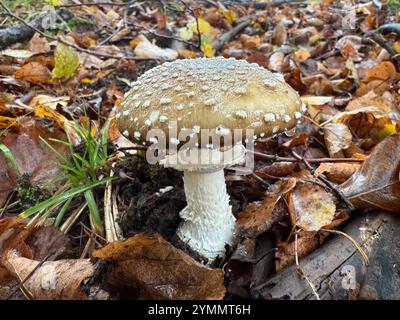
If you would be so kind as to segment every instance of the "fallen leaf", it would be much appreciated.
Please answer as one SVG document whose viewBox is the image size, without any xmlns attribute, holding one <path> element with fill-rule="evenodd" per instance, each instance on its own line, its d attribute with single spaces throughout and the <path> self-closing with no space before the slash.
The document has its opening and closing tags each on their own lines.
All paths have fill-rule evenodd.
<svg viewBox="0 0 400 320">
<path fill-rule="evenodd" d="M 280 23 L 275 26 L 272 36 L 273 43 L 280 46 L 284 44 L 286 42 L 287 38 L 287 30 L 285 26 L 281 23 Z"/>
<path fill-rule="evenodd" d="M 285 56 L 283 52 L 277 51 L 270 56 L 269 61 L 269 68 L 274 71 L 279 72 L 281 72 L 283 67 L 283 61 Z"/>
<path fill-rule="evenodd" d="M 26 50 L 21 50 L 7 49 L 2 51 L 1 50 L 1 54 L 7 56 L 19 59 L 25 59 L 29 58 L 35 54 L 36 53 Z"/>
<path fill-rule="evenodd" d="M 319 165 L 319 167 L 315 170 L 315 174 L 318 176 L 322 174 L 326 174 L 330 180 L 336 183 L 342 183 L 346 181 L 355 171 L 361 167 L 361 163 L 355 162 L 339 162 L 331 163 L 327 162 Z"/>
<path fill-rule="evenodd" d="M 19 70 L 14 73 L 14 76 L 18 79 L 22 79 L 35 84 L 47 84 L 51 77 L 51 74 L 49 70 L 43 65 L 37 62 L 32 61 L 22 66 Z"/>
<path fill-rule="evenodd" d="M 25 242 L 26 239 L 29 235 L 32 230 L 26 228 L 26 221 L 18 215 L 13 217 L 8 217 L 0 220 L 0 281 L 9 278 L 10 276 L 7 266 L 6 256 L 8 251 L 12 250 L 22 256 L 30 258 L 33 256 L 32 252 Z"/>
<path fill-rule="evenodd" d="M 27 118 L 19 118 L 20 125 L 9 130 L 0 138 L 0 142 L 9 148 L 16 161 L 20 174 L 29 177 L 29 181 L 35 185 L 43 183 L 51 179 L 60 174 L 60 170 L 58 164 L 59 159 L 50 149 L 41 143 L 39 136 L 45 139 L 54 138 L 66 140 L 64 131 L 55 127 L 47 127 L 44 123 Z M 0 200 L 4 200 L 16 186 L 16 174 L 5 158 L 0 152 Z M 63 154 L 68 154 L 68 147 L 59 143 L 57 144 L 49 141 L 57 151 Z M 0 203 L 0 208 L 3 204 L 4 203 Z"/>
<path fill-rule="evenodd" d="M 281 217 L 274 215 L 274 209 L 279 200 L 287 193 L 295 187 L 296 183 L 296 178 L 290 178 L 289 179 L 280 181 L 277 182 L 268 189 L 264 196 L 263 202 L 255 202 L 250 204 L 240 213 L 236 222 L 237 233 L 244 237 L 255 238 L 262 233 L 266 231 L 271 227 L 273 223 L 277 222 Z"/>
<path fill-rule="evenodd" d="M 57 97 L 46 95 L 39 94 L 39 95 L 34 96 L 30 102 L 29 101 L 29 106 L 30 106 L 34 108 L 39 105 L 43 105 L 53 110 L 56 110 L 56 107 L 59 105 L 63 107 L 67 106 L 71 98 L 68 96 L 63 96 Z"/>
<path fill-rule="evenodd" d="M 329 123 L 323 127 L 325 143 L 327 147 L 330 157 L 335 158 L 333 157 L 338 157 L 342 156 L 341 151 L 348 148 L 352 141 L 352 135 L 350 129 L 345 124 L 341 123 Z"/>
<path fill-rule="evenodd" d="M 388 137 L 381 142 L 375 147 L 370 155 L 364 162 L 360 169 L 353 174 L 345 183 L 341 184 L 338 188 L 352 203 L 357 208 L 376 208 L 393 212 L 400 212 L 400 178 L 399 174 L 400 166 L 400 135 L 396 134 Z"/>
<path fill-rule="evenodd" d="M 86 293 L 82 291 L 81 286 L 83 281 L 93 276 L 95 269 L 89 259 L 64 259 L 66 260 L 50 261 L 45 262 L 39 267 L 38 267 L 31 277 L 24 282 L 23 286 L 35 300 L 85 300 L 88 298 Z M 38 265 L 39 261 L 17 256 L 12 251 L 8 253 L 7 261 L 10 271 L 21 281 L 25 280 Z"/>
<path fill-rule="evenodd" d="M 178 52 L 175 50 L 167 48 L 164 49 L 157 46 L 153 44 L 143 35 L 139 35 L 138 38 L 140 41 L 137 45 L 134 50 L 135 55 L 141 58 L 156 59 L 175 60 L 178 56 Z"/>
<path fill-rule="evenodd" d="M 396 68 L 392 62 L 388 61 L 384 61 L 380 63 L 365 71 L 365 77 L 363 80 L 364 82 L 368 82 L 373 80 L 392 81 L 396 79 Z"/>
<path fill-rule="evenodd" d="M 275 263 L 276 271 L 278 272 L 291 265 L 295 262 L 295 242 L 293 241 L 288 243 L 284 242 L 277 245 L 278 250 L 275 254 L 276 261 Z M 297 242 L 297 253 L 299 260 L 319 247 L 322 242 L 320 238 L 317 233 L 312 233 L 302 231 L 304 232 L 299 234 Z M 305 234 L 307 236 L 301 236 Z"/>
<path fill-rule="evenodd" d="M 52 49 L 51 48 L 46 38 L 41 36 L 39 33 L 35 33 L 34 35 L 29 42 L 28 46 L 28 50 L 35 53 L 46 53 L 50 51 Z"/>
<path fill-rule="evenodd" d="M 52 72 L 52 77 L 55 79 L 65 78 L 67 79 L 73 76 L 79 66 L 79 57 L 77 51 L 73 48 L 60 43 L 57 47 L 55 51 L 55 66 Z"/>
<path fill-rule="evenodd" d="M 65 258 L 67 254 L 72 254 L 72 245 L 68 236 L 64 233 L 58 228 L 51 226 L 41 226 L 36 228 L 29 237 L 25 241 L 31 250 L 33 259 L 39 261 L 43 259 L 47 256 L 47 260 L 56 260 L 56 258 L 62 255 Z"/>
<path fill-rule="evenodd" d="M 174 247 L 160 236 L 150 237 L 138 234 L 123 242 L 113 242 L 93 253 L 93 257 L 105 259 L 111 263 L 106 275 L 107 283 L 114 289 L 137 289 L 141 291 L 140 296 L 152 299 L 223 299 L 225 292 L 223 271 L 219 269 L 212 269 L 200 264 L 182 251 Z"/>
<path fill-rule="evenodd" d="M 289 193 L 287 197 L 289 213 L 294 224 L 306 231 L 317 231 L 321 228 L 331 223 L 335 215 L 336 207 L 333 194 L 326 191 L 321 185 L 306 183 L 297 184 L 295 188 Z"/>
</svg>

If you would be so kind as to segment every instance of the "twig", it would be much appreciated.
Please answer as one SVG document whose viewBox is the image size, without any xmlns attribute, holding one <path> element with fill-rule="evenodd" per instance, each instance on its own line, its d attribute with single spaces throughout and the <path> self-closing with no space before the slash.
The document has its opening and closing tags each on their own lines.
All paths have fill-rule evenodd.
<svg viewBox="0 0 400 320">
<path fill-rule="evenodd" d="M 5 300 L 7 300 L 11 299 L 14 294 L 21 288 L 26 281 L 30 279 L 35 272 L 43 265 L 43 263 L 47 261 L 49 257 L 54 253 L 52 252 L 47 255 L 39 262 L 37 266 L 35 266 L 31 272 L 24 278 L 24 280 L 19 283 L 19 284 L 11 293 Z"/>
<path fill-rule="evenodd" d="M 366 35 L 373 40 L 384 49 L 391 55 L 393 61 L 397 63 L 398 68 L 400 69 L 400 59 L 399 61 L 400 54 L 388 43 L 383 39 L 382 40 L 381 36 L 374 32 L 370 32 Z"/>
<path fill-rule="evenodd" d="M 256 173 L 252 172 L 251 175 L 255 180 L 259 182 L 263 185 L 268 188 L 271 186 L 268 182 L 263 179 L 255 174 Z"/>
<path fill-rule="evenodd" d="M 339 190 L 328 180 L 324 174 L 316 175 L 315 174 L 315 170 L 313 169 L 308 161 L 299 155 L 294 151 L 292 151 L 292 153 L 297 159 L 302 161 L 306 166 L 309 171 L 311 172 L 314 177 L 320 180 L 338 196 L 347 206 L 351 211 L 354 210 L 354 207 L 347 197 Z"/>
<path fill-rule="evenodd" d="M 242 22 L 240 23 L 229 31 L 222 35 L 218 40 L 214 41 L 212 45 L 215 51 L 216 51 L 220 50 L 223 46 L 225 44 L 231 40 L 233 38 L 240 32 L 249 25 L 251 21 L 251 17 L 244 17 Z"/>
<path fill-rule="evenodd" d="M 157 37 L 168 39 L 170 39 L 178 41 L 192 47 L 197 48 L 198 48 L 198 44 L 196 44 L 196 43 L 184 40 L 178 37 L 176 37 L 172 35 L 166 35 L 160 34 L 141 25 L 139 25 L 132 23 L 128 23 L 138 29 L 143 29 L 147 32 Z"/>
<path fill-rule="evenodd" d="M 320 231 L 323 231 L 338 234 L 343 236 L 350 240 L 354 245 L 356 248 L 360 253 L 367 267 L 369 264 L 369 260 L 367 255 L 365 252 L 357 242 L 356 240 L 355 240 L 350 236 L 346 233 L 338 230 L 324 229 L 320 229 Z"/>
<path fill-rule="evenodd" d="M 51 40 L 56 41 L 73 48 L 78 51 L 86 53 L 91 55 L 109 59 L 115 59 L 138 60 L 156 60 L 154 59 L 144 58 L 138 57 L 119 55 L 114 55 L 96 52 L 94 51 L 82 48 L 75 44 L 64 40 L 60 37 L 51 36 L 45 33 L 36 27 L 31 25 L 23 19 L 11 12 L 9 8 L 0 0 L 0 5 L 6 12 L 10 16 L 19 21 L 39 34 L 44 37 Z"/>
<path fill-rule="evenodd" d="M 379 27 L 378 31 L 383 34 L 386 34 L 392 32 L 396 33 L 400 38 L 400 23 L 392 23 L 390 24 L 386 24 Z"/>
<path fill-rule="evenodd" d="M 270 160 L 278 162 L 296 162 L 303 161 L 296 158 L 288 157 L 281 157 L 277 155 L 271 155 L 249 150 L 247 150 L 247 152 L 252 153 L 256 156 L 268 160 Z M 334 162 L 364 162 L 364 159 L 352 158 L 307 158 L 309 159 L 304 159 L 309 163 L 315 163 Z"/>
<path fill-rule="evenodd" d="M 203 51 L 201 50 L 202 42 L 202 36 L 201 36 L 199 20 L 197 15 L 191 7 L 183 0 L 177 0 L 181 3 L 182 3 L 185 9 L 185 10 L 189 11 L 191 15 L 195 18 L 197 34 L 198 34 L 198 38 L 199 38 L 197 46 L 196 46 L 198 50 Z"/>
<path fill-rule="evenodd" d="M 308 277 L 304 272 L 300 266 L 298 256 L 298 235 L 299 234 L 295 233 L 295 256 L 296 270 L 301 277 L 307 282 L 311 289 L 313 293 L 317 300 L 320 300 L 320 298 L 317 291 L 316 290 L 314 285 Z"/>
</svg>

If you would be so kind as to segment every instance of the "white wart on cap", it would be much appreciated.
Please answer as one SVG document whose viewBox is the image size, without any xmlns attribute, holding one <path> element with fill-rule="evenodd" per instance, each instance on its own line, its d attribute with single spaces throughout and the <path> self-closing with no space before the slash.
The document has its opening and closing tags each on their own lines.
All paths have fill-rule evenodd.
<svg viewBox="0 0 400 320">
<path fill-rule="evenodd" d="M 254 129 L 255 135 L 269 136 L 294 127 L 301 115 L 301 103 L 299 95 L 278 76 L 268 71 L 256 64 L 251 64 L 243 60 L 238 60 L 231 58 L 218 57 L 214 58 L 184 59 L 165 63 L 146 72 L 133 83 L 131 89 L 125 97 L 117 111 L 116 118 L 121 132 L 127 131 L 128 135 L 132 141 L 140 143 L 145 142 L 147 131 L 153 128 L 160 128 L 168 135 L 168 121 L 177 121 L 177 129 L 179 133 L 182 128 L 189 128 L 196 132 L 202 129 L 216 130 L 222 135 L 232 129 Z"/>
</svg>

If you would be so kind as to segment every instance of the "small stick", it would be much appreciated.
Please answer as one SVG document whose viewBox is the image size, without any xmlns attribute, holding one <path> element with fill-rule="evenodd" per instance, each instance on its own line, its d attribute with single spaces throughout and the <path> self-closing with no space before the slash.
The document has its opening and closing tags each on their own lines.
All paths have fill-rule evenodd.
<svg viewBox="0 0 400 320">
<path fill-rule="evenodd" d="M 271 186 L 268 182 L 263 179 L 255 174 L 255 173 L 252 172 L 251 175 L 255 180 L 259 182 L 263 185 L 268 188 Z"/>
<path fill-rule="evenodd" d="M 298 256 L 298 235 L 299 234 L 295 233 L 295 254 L 296 270 L 301 277 L 307 282 L 311 289 L 313 293 L 317 300 L 320 300 L 320 298 L 317 291 L 316 290 L 314 285 L 308 277 L 304 272 L 300 266 Z"/>
<path fill-rule="evenodd" d="M 279 162 L 296 162 L 303 161 L 296 158 L 286 157 L 281 157 L 277 155 L 273 155 L 265 154 L 258 152 L 250 150 L 247 150 L 247 152 L 252 153 L 257 156 L 264 159 Z M 364 162 L 364 159 L 352 158 L 307 158 L 309 159 L 304 159 L 309 163 L 314 163 L 333 162 Z"/>
<path fill-rule="evenodd" d="M 357 242 L 356 240 L 355 240 L 350 236 L 344 232 L 337 230 L 324 229 L 320 229 L 320 231 L 323 231 L 338 234 L 343 236 L 350 240 L 354 245 L 356 248 L 360 253 L 367 267 L 369 264 L 369 260 L 367 255 L 365 252 Z"/>
</svg>

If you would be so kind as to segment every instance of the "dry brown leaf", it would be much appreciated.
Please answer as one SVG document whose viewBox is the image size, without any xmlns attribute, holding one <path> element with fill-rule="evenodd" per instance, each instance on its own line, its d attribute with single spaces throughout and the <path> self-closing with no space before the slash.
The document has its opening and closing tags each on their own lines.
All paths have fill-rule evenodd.
<svg viewBox="0 0 400 320">
<path fill-rule="evenodd" d="M 54 138 L 66 140 L 64 131 L 54 126 L 49 127 L 43 122 L 34 120 L 27 118 L 20 118 L 21 125 L 10 129 L 7 133 L 0 138 L 0 142 L 9 148 L 15 159 L 21 175 L 27 175 L 33 184 L 40 184 L 53 178 L 60 173 L 59 160 L 53 151 L 52 151 L 40 141 L 39 136 L 45 139 Z M 16 174 L 6 159 L 2 151 L 0 154 L 0 201 L 0 208 L 7 197 L 16 185 Z M 68 147 L 59 143 L 50 143 L 62 154 L 68 154 Z"/>
<path fill-rule="evenodd" d="M 200 264 L 182 251 L 174 247 L 160 236 L 150 237 L 138 234 L 123 242 L 113 242 L 93 253 L 94 257 L 104 259 L 112 263 L 107 272 L 106 277 L 108 284 L 114 289 L 120 290 L 129 289 L 140 289 L 140 298 L 159 299 L 221 299 L 225 296 L 224 277 L 222 269 L 212 269 Z"/>
<path fill-rule="evenodd" d="M 358 171 L 353 174 L 346 182 L 339 186 L 339 190 L 349 199 L 356 208 L 376 208 L 394 212 L 400 212 L 400 179 L 399 175 L 400 165 L 400 135 L 396 134 L 386 138 L 374 148 L 371 154 Z"/>
<path fill-rule="evenodd" d="M 323 127 L 325 143 L 327 147 L 330 157 L 342 157 L 341 151 L 348 148 L 352 141 L 352 135 L 349 129 L 346 124 L 340 123 L 330 123 Z"/>
<path fill-rule="evenodd" d="M 273 43 L 280 46 L 284 44 L 286 42 L 287 38 L 287 30 L 285 26 L 282 24 L 280 23 L 275 26 L 272 36 Z"/>
<path fill-rule="evenodd" d="M 254 173 L 258 176 L 265 179 L 270 179 L 272 175 L 272 177 L 283 177 L 291 174 L 296 170 L 298 169 L 299 165 L 298 163 L 294 162 L 275 162 L 270 165 L 260 168 L 256 169 Z"/>
<path fill-rule="evenodd" d="M 32 252 L 34 260 L 41 260 L 50 255 L 46 260 L 54 260 L 61 255 L 65 258 L 67 253 L 72 253 L 72 246 L 68 236 L 59 229 L 53 226 L 40 226 L 34 230 L 30 236 L 26 239 L 26 243 L 29 247 Z"/>
<path fill-rule="evenodd" d="M 275 254 L 276 262 L 275 261 L 276 271 L 278 272 L 295 262 L 295 242 L 293 241 L 288 243 L 285 242 L 277 245 L 278 250 Z M 321 242 L 320 238 L 317 233 L 308 233 L 302 232 L 307 235 L 303 237 L 301 232 L 297 242 L 297 253 L 299 260 L 313 251 L 320 246 Z"/>
<path fill-rule="evenodd" d="M 333 194 L 326 191 L 321 185 L 306 183 L 297 184 L 295 188 L 291 191 L 287 197 L 289 212 L 293 222 L 295 224 L 306 231 L 317 231 L 321 228 L 331 223 L 335 215 L 336 207 Z"/>
<path fill-rule="evenodd" d="M 316 169 L 315 174 L 318 176 L 322 174 L 326 174 L 330 180 L 336 183 L 342 183 L 346 181 L 361 165 L 361 163 L 348 162 L 344 162 L 330 163 L 329 162 L 320 164 L 318 168 Z"/>
<path fill-rule="evenodd" d="M 46 53 L 50 51 L 51 49 L 49 44 L 46 38 L 41 36 L 39 33 L 35 33 L 34 35 L 29 42 L 27 49 L 30 51 L 37 53 Z"/>
<path fill-rule="evenodd" d="M 25 240 L 29 235 L 32 230 L 26 229 L 26 223 L 24 219 L 19 216 L 13 217 L 8 217 L 0 221 L 0 281 L 5 279 L 10 276 L 8 271 L 5 259 L 8 251 L 12 250 L 22 256 L 30 258 L 32 257 L 32 253 L 29 247 L 26 245 Z"/>
<path fill-rule="evenodd" d="M 88 295 L 81 290 L 81 285 L 83 281 L 89 278 L 93 275 L 95 269 L 89 259 L 64 259 L 66 260 L 50 261 L 44 262 L 41 266 L 37 268 L 30 278 L 24 282 L 23 286 L 35 300 L 86 300 Z M 39 263 L 39 261 L 17 256 L 12 252 L 8 253 L 7 261 L 11 272 L 21 281 L 25 280 L 27 277 Z"/>
<path fill-rule="evenodd" d="M 265 194 L 263 202 L 255 202 L 250 204 L 240 213 L 236 222 L 237 233 L 241 236 L 252 238 L 255 238 L 262 233 L 268 230 L 273 223 L 277 222 L 281 217 L 276 216 L 280 213 L 274 214 L 274 209 L 278 201 L 287 193 L 295 187 L 296 183 L 296 178 L 288 178 L 290 179 L 279 181 L 271 186 Z"/>
<path fill-rule="evenodd" d="M 392 81 L 396 79 L 396 68 L 392 62 L 388 61 L 384 61 L 380 63 L 365 71 L 365 77 L 363 80 L 364 82 L 368 82 L 373 80 Z"/>
<path fill-rule="evenodd" d="M 22 79 L 35 84 L 47 84 L 48 82 L 51 78 L 51 74 L 48 68 L 37 62 L 33 61 L 26 64 L 20 69 L 14 73 L 15 78 L 20 79 Z"/>
</svg>

